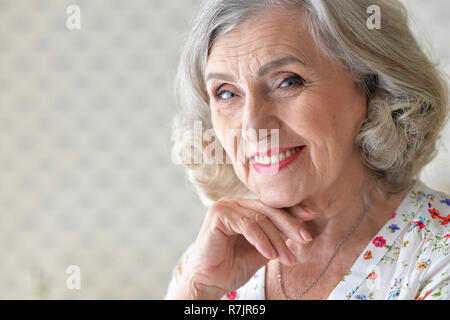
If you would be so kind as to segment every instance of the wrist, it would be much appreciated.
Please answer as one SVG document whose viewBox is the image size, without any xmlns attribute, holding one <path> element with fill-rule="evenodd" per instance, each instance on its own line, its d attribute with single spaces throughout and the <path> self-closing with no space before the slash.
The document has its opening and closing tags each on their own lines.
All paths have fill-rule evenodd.
<svg viewBox="0 0 450 320">
<path fill-rule="evenodd" d="M 173 292 L 169 298 L 173 300 L 218 300 L 222 298 L 226 293 L 224 290 L 214 286 L 208 285 L 203 284 L 196 281 L 187 275 L 183 275 L 179 280 Z"/>
</svg>

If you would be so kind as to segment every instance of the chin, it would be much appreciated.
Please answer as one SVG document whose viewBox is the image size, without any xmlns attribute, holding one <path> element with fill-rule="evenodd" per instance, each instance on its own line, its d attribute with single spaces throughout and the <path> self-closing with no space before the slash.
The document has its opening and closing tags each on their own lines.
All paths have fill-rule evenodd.
<svg viewBox="0 0 450 320">
<path fill-rule="evenodd" d="M 300 202 L 297 198 L 292 195 L 284 193 L 285 194 L 281 194 L 278 192 L 272 192 L 268 191 L 267 193 L 265 192 L 261 192 L 258 196 L 259 200 L 266 205 L 273 208 L 280 208 L 291 207 L 299 203 Z"/>
</svg>

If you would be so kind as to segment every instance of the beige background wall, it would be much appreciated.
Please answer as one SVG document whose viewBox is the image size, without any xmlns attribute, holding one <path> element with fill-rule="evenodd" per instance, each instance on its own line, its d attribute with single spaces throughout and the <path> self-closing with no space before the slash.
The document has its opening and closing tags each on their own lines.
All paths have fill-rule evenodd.
<svg viewBox="0 0 450 320">
<path fill-rule="evenodd" d="M 182 39 L 199 5 L 200 0 L 71 0 L 0 0 L 0 299 L 68 298 L 135 299 L 158 299 L 164 296 L 171 270 L 180 254 L 194 238 L 200 226 L 205 210 L 187 181 L 182 168 L 170 162 L 170 123 L 175 107 L 171 89 Z M 421 1 L 404 0 L 427 41 L 450 75 L 450 44 L 447 39 L 450 28 L 450 2 L 446 0 Z M 431 186 L 450 193 L 450 151 L 448 142 L 450 131 L 447 127 L 438 156 L 424 171 L 423 180 Z M 81 30 L 66 29 L 66 9 L 71 3 L 81 7 Z M 77 264 L 81 269 L 81 290 L 69 290 L 66 286 L 66 267 Z"/>
</svg>

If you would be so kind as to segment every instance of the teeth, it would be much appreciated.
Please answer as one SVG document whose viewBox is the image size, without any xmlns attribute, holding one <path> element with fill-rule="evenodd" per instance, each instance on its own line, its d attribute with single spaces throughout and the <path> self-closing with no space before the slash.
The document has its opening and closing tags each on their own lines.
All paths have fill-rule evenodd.
<svg viewBox="0 0 450 320">
<path fill-rule="evenodd" d="M 281 161 L 290 157 L 296 153 L 301 150 L 301 147 L 297 147 L 292 149 L 281 152 L 278 154 L 273 155 L 269 156 L 257 156 L 253 157 L 253 159 L 256 163 L 265 164 L 267 164 L 265 165 L 277 163 Z"/>
</svg>

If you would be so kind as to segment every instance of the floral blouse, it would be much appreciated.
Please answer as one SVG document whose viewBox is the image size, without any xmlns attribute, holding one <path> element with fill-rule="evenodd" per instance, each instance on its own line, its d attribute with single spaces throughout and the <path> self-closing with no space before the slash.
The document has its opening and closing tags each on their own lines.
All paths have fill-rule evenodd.
<svg viewBox="0 0 450 320">
<path fill-rule="evenodd" d="M 352 300 L 370 300 L 374 299 L 393 300 L 450 300 L 449 286 L 450 278 L 450 257 L 448 253 L 449 249 L 450 195 L 431 189 L 418 179 L 415 184 L 392 216 L 365 248 L 351 268 L 331 293 L 328 299 L 337 300 L 347 299 Z M 223 298 L 233 300 L 265 300 L 265 267 L 263 265 L 247 283 L 237 290 L 230 292 Z M 167 291 L 166 299 L 181 275 L 183 265 L 189 257 L 190 246 L 183 254 L 174 272 Z"/>
</svg>

